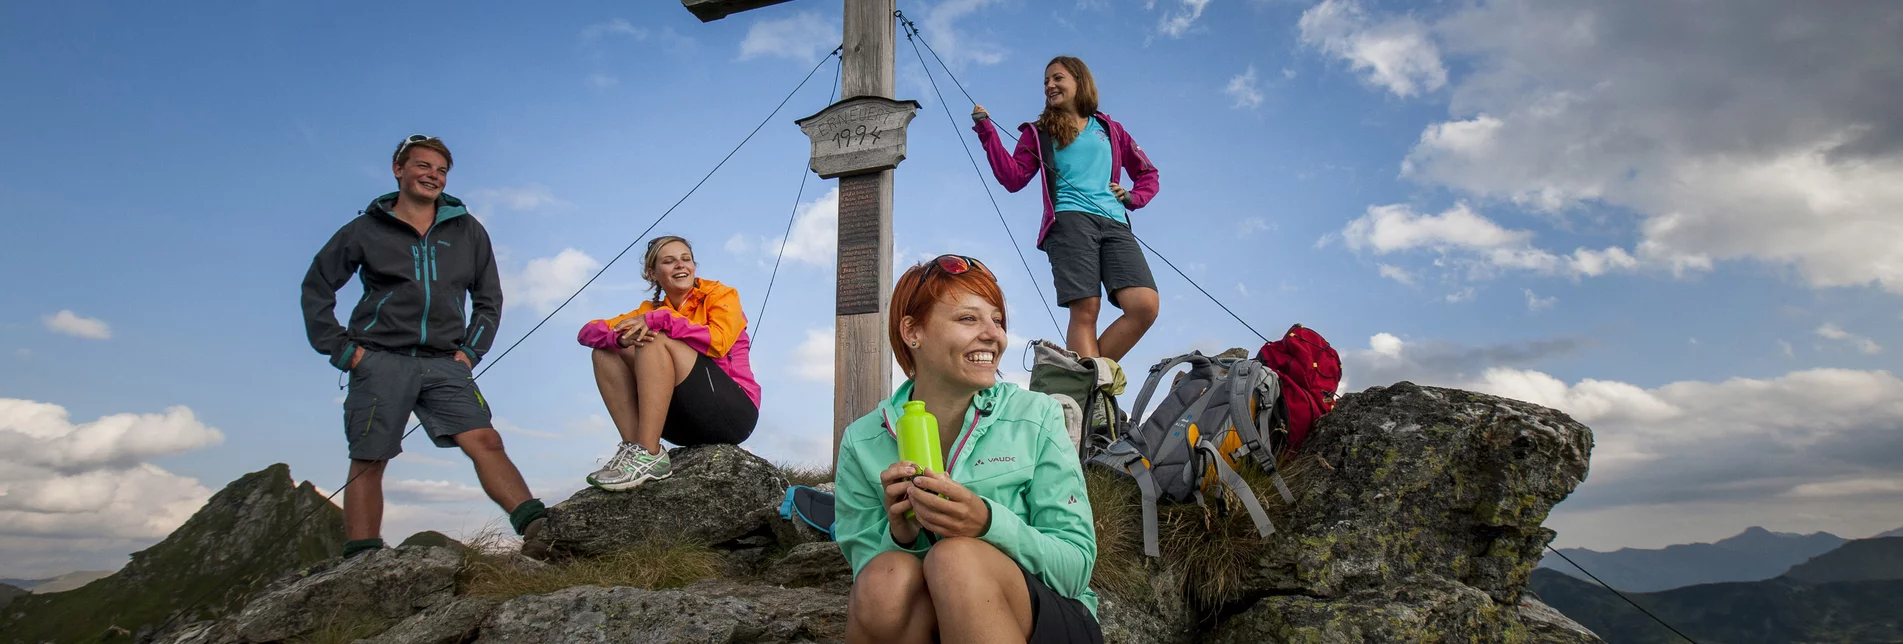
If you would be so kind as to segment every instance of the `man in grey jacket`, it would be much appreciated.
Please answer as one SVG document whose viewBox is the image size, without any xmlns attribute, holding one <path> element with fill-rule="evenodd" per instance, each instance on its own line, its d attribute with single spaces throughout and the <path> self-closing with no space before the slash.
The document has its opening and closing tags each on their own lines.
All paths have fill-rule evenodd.
<svg viewBox="0 0 1903 644">
<path fill-rule="evenodd" d="M 360 215 L 342 227 L 316 255 L 302 285 L 302 305 L 310 344 L 337 368 L 349 372 L 349 391 L 343 406 L 351 463 L 345 495 L 346 557 L 381 548 L 382 479 L 388 460 L 399 454 L 407 420 L 413 411 L 436 447 L 460 447 L 473 462 L 484 492 L 507 512 L 517 534 L 525 536 L 525 553 L 540 558 L 538 534 L 546 521 L 544 503 L 532 497 L 520 473 L 507 456 L 486 402 L 474 381 L 473 368 L 495 339 L 502 303 L 500 281 L 488 234 L 458 199 L 443 192 L 453 156 L 439 139 L 414 134 L 398 146 L 391 165 L 400 190 L 374 199 Z M 358 274 L 364 292 L 345 326 L 335 318 L 336 291 Z"/>
</svg>

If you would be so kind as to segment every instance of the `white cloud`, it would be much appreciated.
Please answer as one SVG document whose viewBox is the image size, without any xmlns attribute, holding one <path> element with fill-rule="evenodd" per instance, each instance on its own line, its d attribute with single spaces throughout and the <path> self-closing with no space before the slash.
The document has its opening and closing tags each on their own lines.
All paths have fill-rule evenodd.
<svg viewBox="0 0 1903 644">
<path fill-rule="evenodd" d="M 0 398 L 0 540 L 0 559 L 13 559 L 16 546 L 31 549 L 28 541 L 50 538 L 65 540 L 94 559 L 113 559 L 168 534 L 200 507 L 212 492 L 194 479 L 177 475 L 142 460 L 201 448 L 222 442 L 222 433 L 199 422 L 187 407 L 174 407 L 161 414 L 114 414 L 76 425 L 63 407 L 35 401 Z"/>
<path fill-rule="evenodd" d="M 539 310 L 549 310 L 566 299 L 584 284 L 600 267 L 600 263 L 584 252 L 573 248 L 567 248 L 554 256 L 530 260 L 521 272 L 504 274 L 505 305 L 512 307 L 526 305 Z"/>
<path fill-rule="evenodd" d="M 1234 287 L 1240 296 L 1249 297 L 1250 293 L 1245 284 L 1237 282 Z"/>
<path fill-rule="evenodd" d="M 1780 349 L 1780 353 L 1787 358 L 1794 358 L 1794 353 L 1793 346 L 1787 341 L 1781 339 L 1776 341 Z"/>
<path fill-rule="evenodd" d="M 537 439 L 560 439 L 564 437 L 560 434 L 522 427 L 507 419 L 495 416 L 492 420 L 493 427 L 501 433 Z"/>
<path fill-rule="evenodd" d="M 1787 496 L 1806 498 L 1819 498 L 1875 496 L 1893 499 L 1903 494 L 1903 479 L 1895 478 L 1854 478 L 1834 481 L 1801 484 L 1786 492 Z"/>
<path fill-rule="evenodd" d="M 111 339 L 111 330 L 109 324 L 100 319 L 81 316 L 70 310 L 62 310 L 54 314 L 45 316 L 41 319 L 48 330 L 76 337 L 90 339 Z"/>
<path fill-rule="evenodd" d="M 1447 74 L 1439 53 L 1425 26 L 1410 17 L 1396 17 L 1374 20 L 1356 0 L 1325 0 L 1304 12 L 1298 23 L 1302 41 L 1308 45 L 1349 62 L 1352 69 L 1362 73 L 1363 80 L 1403 98 L 1437 90 L 1446 84 Z"/>
<path fill-rule="evenodd" d="M 1529 231 L 1508 229 L 1472 210 L 1467 204 L 1461 203 L 1439 214 L 1418 213 L 1408 204 L 1370 206 L 1364 215 L 1350 221 L 1338 234 L 1350 250 L 1369 250 L 1379 255 L 1418 249 L 1428 249 L 1440 253 L 1445 261 L 1436 264 L 1465 270 L 1470 278 L 1484 278 L 1503 270 L 1526 271 L 1544 275 L 1597 276 L 1617 271 L 1631 271 L 1642 267 L 1639 259 L 1616 246 L 1601 250 L 1577 248 L 1569 255 L 1560 255 L 1531 245 L 1533 234 Z"/>
<path fill-rule="evenodd" d="M 590 85 L 599 89 L 604 89 L 618 85 L 619 81 L 618 77 L 604 73 L 596 72 L 588 75 L 587 79 Z"/>
<path fill-rule="evenodd" d="M 781 251 L 782 240 L 785 240 L 784 260 L 822 267 L 831 266 L 836 259 L 838 214 L 838 189 L 834 188 L 811 201 L 800 204 L 796 209 L 790 238 L 780 237 L 751 237 L 738 232 L 726 241 L 724 249 L 738 256 L 755 255 L 763 265 L 770 266 Z"/>
<path fill-rule="evenodd" d="M 1867 337 L 1845 331 L 1837 325 L 1832 323 L 1824 323 L 1815 330 L 1815 334 L 1826 339 L 1843 342 L 1852 346 L 1864 354 L 1874 355 L 1882 352 L 1882 347 L 1875 341 Z"/>
<path fill-rule="evenodd" d="M 834 379 L 835 343 L 835 330 L 829 327 L 824 329 L 807 329 L 805 340 L 796 346 L 793 352 L 793 375 L 804 380 L 831 383 Z"/>
<path fill-rule="evenodd" d="M 1259 217 L 1249 217 L 1242 220 L 1238 223 L 1238 232 L 1239 236 L 1247 237 L 1257 232 L 1268 231 L 1274 231 L 1276 226 L 1268 222 L 1263 218 Z"/>
<path fill-rule="evenodd" d="M 1404 269 L 1399 267 L 1386 264 L 1377 264 L 1379 275 L 1385 278 L 1391 279 L 1402 284 L 1411 286 L 1415 284 L 1415 279 L 1413 275 Z"/>
<path fill-rule="evenodd" d="M 990 5 L 997 4 L 999 0 L 944 0 L 927 9 L 923 18 L 917 21 L 922 35 L 941 58 L 955 69 L 967 64 L 993 65 L 1004 61 L 1008 55 L 1008 50 L 993 40 L 978 38 L 958 28 L 957 23 L 962 19 Z"/>
<path fill-rule="evenodd" d="M 816 12 L 801 12 L 785 18 L 756 20 L 750 27 L 746 36 L 740 44 L 740 60 L 747 60 L 762 56 L 774 56 L 803 61 L 814 61 L 841 44 L 841 36 L 837 22 L 822 19 Z"/>
<path fill-rule="evenodd" d="M 481 501 L 487 498 L 481 489 L 460 483 L 440 480 L 417 480 L 411 479 L 384 483 L 384 490 L 390 499 L 403 500 L 424 503 L 451 503 Z"/>
<path fill-rule="evenodd" d="M 537 183 L 530 183 L 519 186 L 508 186 L 476 189 L 469 193 L 472 211 L 485 216 L 493 215 L 497 210 L 504 209 L 520 213 L 536 212 L 547 208 L 567 206 L 571 204 L 554 195 L 548 187 Z"/>
<path fill-rule="evenodd" d="M 1200 18 L 1210 3 L 1210 0 L 1179 0 L 1179 6 L 1164 15 L 1158 27 L 1159 32 L 1172 38 L 1179 38 L 1191 30 L 1194 25 Z"/>
<path fill-rule="evenodd" d="M 1256 71 L 1254 65 L 1249 65 L 1244 73 L 1233 77 L 1227 82 L 1224 92 L 1234 100 L 1233 107 L 1240 109 L 1255 109 L 1262 104 L 1264 97 L 1260 89 Z"/>
<path fill-rule="evenodd" d="M 1476 289 L 1472 287 L 1465 287 L 1445 296 L 1445 300 L 1449 303 L 1459 303 L 1473 301 L 1476 295 Z"/>
<path fill-rule="evenodd" d="M 452 466 L 457 464 L 449 460 L 419 455 L 415 453 L 406 451 L 399 454 L 394 460 L 408 462 L 437 466 Z"/>
<path fill-rule="evenodd" d="M 1524 293 L 1528 310 L 1534 312 L 1551 309 L 1556 304 L 1557 300 L 1556 296 L 1542 297 L 1537 296 L 1531 289 L 1524 289 Z"/>
<path fill-rule="evenodd" d="M 1644 3 L 1475 3 L 1456 10 L 1431 29 L 1443 48 L 1473 70 L 1451 88 L 1448 120 L 1427 126 L 1402 167 L 1406 178 L 1477 197 L 1510 201 L 1531 210 L 1555 213 L 1604 205 L 1633 214 L 1638 259 L 1677 270 L 1704 270 L 1722 260 L 1746 260 L 1787 268 L 1813 288 L 1875 284 L 1903 294 L 1903 201 L 1903 116 L 1893 101 L 1903 90 L 1903 49 L 1895 48 L 1898 6 L 1880 2 L 1844 4 L 1819 12 L 1809 5 L 1768 0 L 1741 0 L 1716 13 L 1687 5 Z"/>
<path fill-rule="evenodd" d="M 644 28 L 634 26 L 628 20 L 617 18 L 605 22 L 592 24 L 582 30 L 582 38 L 584 42 L 594 42 L 606 36 L 619 36 L 628 37 L 638 41 L 647 39 L 648 31 Z"/>
</svg>

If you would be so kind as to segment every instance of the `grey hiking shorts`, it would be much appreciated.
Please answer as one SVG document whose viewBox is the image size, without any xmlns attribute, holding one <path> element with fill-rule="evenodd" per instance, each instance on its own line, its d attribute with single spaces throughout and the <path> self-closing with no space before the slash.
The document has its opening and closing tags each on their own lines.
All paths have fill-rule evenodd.
<svg viewBox="0 0 1903 644">
<path fill-rule="evenodd" d="M 1067 307 L 1077 300 L 1109 294 L 1111 305 L 1121 308 L 1115 293 L 1122 288 L 1141 287 L 1156 290 L 1156 284 L 1141 248 L 1128 225 L 1098 215 L 1072 211 L 1055 212 L 1055 219 L 1044 240 L 1043 246 L 1051 263 L 1057 300 L 1060 305 Z"/>
<path fill-rule="evenodd" d="M 436 447 L 455 447 L 455 435 L 471 430 L 492 427 L 491 414 L 475 382 L 470 368 L 450 357 L 417 357 L 367 349 L 359 364 L 349 372 L 349 391 L 344 402 L 344 418 L 350 458 L 361 460 L 388 460 L 401 453 L 401 443 L 412 411 L 419 419 Z"/>
</svg>

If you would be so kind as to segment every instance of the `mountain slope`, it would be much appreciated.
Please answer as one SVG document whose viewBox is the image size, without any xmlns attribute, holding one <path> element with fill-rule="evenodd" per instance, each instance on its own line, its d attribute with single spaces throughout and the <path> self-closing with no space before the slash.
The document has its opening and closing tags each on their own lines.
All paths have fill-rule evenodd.
<svg viewBox="0 0 1903 644">
<path fill-rule="evenodd" d="M 1842 581 L 1903 580 L 1903 536 L 1849 541 L 1843 546 L 1793 567 L 1783 576 L 1792 580 L 1815 584 Z"/>
<path fill-rule="evenodd" d="M 27 588 L 30 592 L 38 594 L 61 592 L 77 589 L 85 585 L 113 574 L 113 571 L 76 571 L 62 575 Z"/>
<path fill-rule="evenodd" d="M 1793 566 L 1841 546 L 1846 540 L 1823 532 L 1806 535 L 1772 532 L 1760 527 L 1751 527 L 1740 534 L 1717 542 L 1675 545 L 1655 550 L 1625 549 L 1609 552 L 1567 548 L 1560 551 L 1607 583 L 1625 592 L 1651 592 L 1706 583 L 1766 580 L 1777 577 Z M 1583 579 L 1588 577 L 1562 559 L 1549 556 L 1539 566 Z"/>
<path fill-rule="evenodd" d="M 341 553 L 343 538 L 341 509 L 325 500 L 309 482 L 294 486 L 287 465 L 279 464 L 245 475 L 211 497 L 207 504 L 159 544 L 133 554 L 124 569 L 73 591 L 22 596 L 0 611 L 0 642 L 91 642 L 113 627 L 133 632 L 156 625 L 203 595 L 206 599 L 192 610 L 195 617 L 217 615 L 241 605 L 246 595 L 284 574 Z"/>
<path fill-rule="evenodd" d="M 1903 639 L 1903 580 L 1860 581 L 1813 584 L 1782 578 L 1763 581 L 1708 584 L 1651 593 L 1627 593 L 1628 597 L 1687 635 L 1701 642 L 1747 643 L 1828 642 L 1891 642 Z M 1535 570 L 1528 586 L 1547 604 L 1610 642 L 1639 644 L 1683 642 L 1676 635 L 1602 587 L 1552 570 Z"/>
</svg>

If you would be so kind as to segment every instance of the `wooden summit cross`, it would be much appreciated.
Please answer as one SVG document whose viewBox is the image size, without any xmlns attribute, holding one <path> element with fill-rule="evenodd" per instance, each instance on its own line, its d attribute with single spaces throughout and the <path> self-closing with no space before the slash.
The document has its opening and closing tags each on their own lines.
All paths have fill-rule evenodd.
<svg viewBox="0 0 1903 644">
<path fill-rule="evenodd" d="M 851 421 L 873 410 L 887 397 L 892 373 L 885 322 L 892 284 L 892 218 L 894 169 L 905 157 L 905 130 L 920 105 L 915 101 L 894 101 L 894 0 L 844 0 L 841 99 L 819 113 L 796 121 L 811 140 L 810 169 L 824 179 L 839 178 L 833 452 L 835 460 L 843 430 Z M 682 0 L 683 6 L 704 22 L 789 0 Z"/>
</svg>

